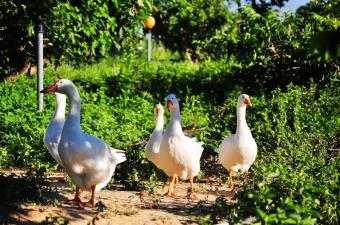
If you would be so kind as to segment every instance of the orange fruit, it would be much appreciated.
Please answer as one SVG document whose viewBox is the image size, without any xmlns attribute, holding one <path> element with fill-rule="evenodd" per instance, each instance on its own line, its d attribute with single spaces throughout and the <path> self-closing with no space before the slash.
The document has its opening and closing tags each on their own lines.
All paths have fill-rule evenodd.
<svg viewBox="0 0 340 225">
<path fill-rule="evenodd" d="M 153 16 L 148 16 L 144 21 L 144 26 L 148 29 L 152 29 L 155 25 L 155 20 Z"/>
</svg>

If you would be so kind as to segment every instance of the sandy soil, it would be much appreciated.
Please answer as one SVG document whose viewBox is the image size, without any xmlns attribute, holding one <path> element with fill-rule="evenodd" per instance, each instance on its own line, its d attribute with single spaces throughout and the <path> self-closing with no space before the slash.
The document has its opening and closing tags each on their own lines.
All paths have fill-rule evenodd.
<svg viewBox="0 0 340 225">
<path fill-rule="evenodd" d="M 151 196 L 147 191 L 141 192 L 123 190 L 119 185 L 113 187 L 114 190 L 103 190 L 98 193 L 96 197 L 96 208 L 87 208 L 82 207 L 77 204 L 61 203 L 62 201 L 72 197 L 69 186 L 65 182 L 61 182 L 63 174 L 54 174 L 48 178 L 52 186 L 57 188 L 57 198 L 61 201 L 54 205 L 45 205 L 24 203 L 7 206 L 0 206 L 0 224 L 42 224 L 68 224 L 99 224 L 129 225 L 174 224 L 198 224 L 198 216 L 203 215 L 213 204 L 217 196 L 224 195 L 232 202 L 232 192 L 219 182 L 214 182 L 206 181 L 203 183 L 196 184 L 196 192 L 199 200 L 190 200 L 185 197 L 188 186 L 187 182 L 180 181 L 176 187 L 176 196 L 173 198 L 162 197 L 161 194 L 166 192 L 167 188 L 163 183 L 157 184 L 156 190 L 157 194 Z M 87 192 L 82 192 L 81 196 L 83 201 L 89 199 L 91 193 Z"/>
</svg>

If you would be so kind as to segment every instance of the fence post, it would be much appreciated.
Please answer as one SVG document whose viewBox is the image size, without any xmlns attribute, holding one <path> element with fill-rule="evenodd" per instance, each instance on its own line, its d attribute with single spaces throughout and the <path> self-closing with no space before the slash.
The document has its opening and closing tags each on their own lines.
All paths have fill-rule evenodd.
<svg viewBox="0 0 340 225">
<path fill-rule="evenodd" d="M 152 48 L 152 44 L 151 39 L 152 41 L 152 36 L 151 29 L 148 29 L 148 31 L 146 35 L 147 41 L 147 61 L 151 61 L 151 54 Z"/>
<path fill-rule="evenodd" d="M 147 30 L 146 36 L 147 42 L 147 61 L 151 61 L 151 56 L 152 44 L 151 39 L 152 41 L 152 35 L 151 30 L 155 25 L 155 21 L 154 17 L 150 16 L 149 16 L 142 22 L 144 22 L 144 26 Z"/>
<path fill-rule="evenodd" d="M 38 53 L 37 58 L 38 56 L 37 63 L 37 92 L 38 108 L 38 112 L 42 112 L 43 110 L 43 93 L 40 93 L 40 92 L 43 88 L 43 29 L 42 20 L 40 16 L 38 19 L 38 24 L 37 31 L 38 35 L 37 39 Z"/>
</svg>

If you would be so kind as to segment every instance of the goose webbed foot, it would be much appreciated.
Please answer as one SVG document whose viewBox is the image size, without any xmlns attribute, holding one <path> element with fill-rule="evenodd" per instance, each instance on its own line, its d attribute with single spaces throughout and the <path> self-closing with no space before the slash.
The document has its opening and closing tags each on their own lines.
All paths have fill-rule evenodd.
<svg viewBox="0 0 340 225">
<path fill-rule="evenodd" d="M 165 193 L 161 195 L 164 197 L 168 197 L 173 198 L 175 195 L 174 191 L 171 191 L 169 190 Z"/>
<path fill-rule="evenodd" d="M 186 197 L 189 199 L 193 200 L 198 199 L 198 198 L 195 192 L 194 191 L 194 184 L 193 177 L 190 177 L 189 181 L 190 183 L 190 187 L 188 189 Z"/>
<path fill-rule="evenodd" d="M 234 183 L 232 179 L 230 178 L 227 184 L 227 188 L 232 189 L 234 188 Z"/>
<path fill-rule="evenodd" d="M 228 171 L 229 180 L 227 184 L 227 188 L 232 189 L 234 188 L 234 182 L 232 176 L 233 178 L 234 173 L 231 169 L 230 171 Z"/>
<path fill-rule="evenodd" d="M 90 200 L 91 201 L 81 203 L 81 207 L 85 207 L 94 208 L 95 206 L 95 202 Z"/>
<path fill-rule="evenodd" d="M 73 203 L 71 202 L 79 203 L 83 203 L 80 197 L 80 187 L 79 189 L 77 186 L 76 191 L 74 198 L 68 199 L 62 202 L 67 203 Z"/>
<path fill-rule="evenodd" d="M 174 187 L 175 185 L 178 181 L 177 175 L 175 175 L 170 177 L 169 178 L 169 188 L 167 192 L 162 195 L 164 197 L 173 197 L 175 196 L 174 191 Z"/>
<path fill-rule="evenodd" d="M 94 208 L 95 206 L 95 189 L 96 185 L 92 185 L 94 186 L 91 186 L 91 194 L 92 192 L 91 197 L 91 199 L 87 202 L 82 203 L 81 206 L 86 207 Z"/>
<path fill-rule="evenodd" d="M 192 191 L 191 188 L 189 188 L 187 193 L 186 198 L 187 198 L 191 200 L 197 200 L 198 198 L 195 192 Z"/>
</svg>

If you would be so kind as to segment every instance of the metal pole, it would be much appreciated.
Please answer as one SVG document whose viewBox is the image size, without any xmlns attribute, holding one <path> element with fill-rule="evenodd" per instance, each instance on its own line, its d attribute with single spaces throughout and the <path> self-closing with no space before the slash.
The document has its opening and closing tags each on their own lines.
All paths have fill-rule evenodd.
<svg viewBox="0 0 340 225">
<path fill-rule="evenodd" d="M 40 92 L 43 88 L 43 26 L 41 22 L 41 20 L 39 17 L 38 24 L 38 41 L 37 39 L 38 45 L 38 58 L 37 62 L 38 62 L 37 68 L 38 72 L 37 77 L 37 90 L 38 108 L 38 112 L 42 112 L 43 110 L 43 93 L 40 93 Z"/>
<path fill-rule="evenodd" d="M 151 31 L 151 29 L 148 29 L 148 31 L 146 35 L 147 41 L 147 60 L 150 61 L 151 61 L 151 52 L 152 48 L 151 43 L 151 34 L 152 36 Z"/>
</svg>

